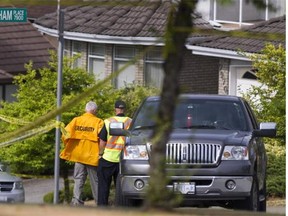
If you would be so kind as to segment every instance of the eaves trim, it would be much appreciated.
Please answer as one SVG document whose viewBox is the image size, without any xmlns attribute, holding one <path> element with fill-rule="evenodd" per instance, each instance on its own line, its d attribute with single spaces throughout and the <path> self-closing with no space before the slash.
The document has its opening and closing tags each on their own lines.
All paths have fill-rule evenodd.
<svg viewBox="0 0 288 216">
<path fill-rule="evenodd" d="M 160 46 L 164 46 L 163 40 L 161 38 L 151 37 L 125 37 L 113 36 L 103 35 L 89 34 L 74 32 L 68 32 L 64 31 L 63 35 L 64 39 L 80 41 L 89 42 L 93 42 L 109 44 L 131 45 L 144 45 L 148 46 L 151 45 Z M 58 30 L 47 28 L 44 27 L 36 24 L 33 24 L 38 30 L 44 34 L 46 34 L 55 37 L 59 37 L 58 32 Z"/>
<path fill-rule="evenodd" d="M 246 61 L 250 61 L 252 60 L 244 56 L 239 55 L 239 53 L 234 51 L 228 50 L 219 49 L 203 47 L 199 46 L 187 45 L 186 46 L 187 49 L 192 51 L 192 54 L 199 55 L 215 57 L 223 58 L 241 60 Z M 251 55 L 253 53 L 246 53 L 247 55 Z"/>
</svg>

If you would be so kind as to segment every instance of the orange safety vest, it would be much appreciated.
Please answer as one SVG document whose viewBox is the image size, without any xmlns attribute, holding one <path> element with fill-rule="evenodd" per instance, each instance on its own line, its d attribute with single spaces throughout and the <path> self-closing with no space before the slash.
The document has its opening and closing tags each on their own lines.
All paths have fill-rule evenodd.
<svg viewBox="0 0 288 216">
<path fill-rule="evenodd" d="M 109 127 L 110 123 L 115 122 L 123 122 L 124 124 L 124 129 L 128 129 L 131 123 L 132 119 L 128 117 L 120 116 L 115 116 L 108 119 L 104 120 L 104 122 L 107 132 L 107 142 L 105 147 L 103 156 L 102 157 L 106 160 L 112 162 L 116 162 L 116 163 L 120 161 L 120 154 L 125 144 L 125 136 L 111 136 L 109 133 Z"/>
<path fill-rule="evenodd" d="M 96 166 L 98 165 L 99 156 L 99 144 L 98 135 L 100 131 L 104 124 L 103 120 L 90 113 L 86 113 L 78 117 L 75 117 L 65 128 L 69 137 L 62 136 L 62 140 L 64 143 L 64 148 L 60 154 L 60 158 L 70 161 L 75 162 L 79 162 L 85 164 Z"/>
</svg>

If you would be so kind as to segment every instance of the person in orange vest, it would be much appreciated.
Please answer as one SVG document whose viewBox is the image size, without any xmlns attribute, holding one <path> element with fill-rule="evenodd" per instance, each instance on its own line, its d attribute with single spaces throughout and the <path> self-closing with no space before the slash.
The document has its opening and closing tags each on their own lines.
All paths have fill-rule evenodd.
<svg viewBox="0 0 288 216">
<path fill-rule="evenodd" d="M 99 182 L 98 187 L 98 200 L 97 206 L 107 206 L 108 204 L 109 195 L 111 183 L 113 177 L 114 183 L 116 186 L 116 181 L 119 171 L 120 154 L 125 144 L 125 137 L 121 136 L 111 136 L 109 133 L 109 124 L 112 122 L 124 122 L 124 129 L 128 129 L 132 120 L 131 118 L 125 116 L 124 112 L 126 107 L 125 101 L 120 100 L 115 102 L 115 116 L 109 118 L 104 120 L 104 125 L 99 134 L 100 142 L 100 152 L 99 156 L 100 156 L 97 174 L 98 174 L 98 178 Z"/>
<path fill-rule="evenodd" d="M 62 135 L 62 140 L 64 144 L 64 148 L 60 154 L 60 158 L 69 161 L 75 162 L 73 175 L 74 181 L 73 197 L 70 205 L 84 205 L 84 201 L 82 199 L 82 191 L 88 175 L 90 180 L 91 188 L 95 204 L 97 204 L 98 192 L 98 184 L 97 169 L 99 158 L 99 140 L 98 135 L 100 131 L 104 124 L 104 121 L 96 116 L 97 109 L 97 105 L 95 102 L 89 101 L 86 105 L 84 114 L 80 116 L 73 118 L 72 120 L 65 128 L 67 135 Z"/>
</svg>

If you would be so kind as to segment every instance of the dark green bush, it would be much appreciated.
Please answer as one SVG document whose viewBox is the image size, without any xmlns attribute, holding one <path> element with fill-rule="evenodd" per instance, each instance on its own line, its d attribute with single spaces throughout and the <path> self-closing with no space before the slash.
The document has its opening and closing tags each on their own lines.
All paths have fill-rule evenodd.
<svg viewBox="0 0 288 216">
<path fill-rule="evenodd" d="M 89 179 L 88 178 L 84 185 L 82 197 L 84 201 L 93 200 L 93 196 L 92 193 Z M 43 199 L 44 203 L 53 203 L 54 192 L 50 192 L 46 194 Z M 59 203 L 64 203 L 64 189 L 59 191 Z M 69 198 L 68 199 L 70 204 L 73 194 L 73 185 L 72 183 L 69 190 L 70 192 Z"/>
<path fill-rule="evenodd" d="M 286 177 L 285 173 L 286 169 L 286 154 L 285 147 L 281 146 L 278 146 L 273 143 L 274 145 L 270 144 L 266 145 L 268 161 L 267 168 L 267 195 L 270 197 L 285 197 L 286 185 Z"/>
</svg>

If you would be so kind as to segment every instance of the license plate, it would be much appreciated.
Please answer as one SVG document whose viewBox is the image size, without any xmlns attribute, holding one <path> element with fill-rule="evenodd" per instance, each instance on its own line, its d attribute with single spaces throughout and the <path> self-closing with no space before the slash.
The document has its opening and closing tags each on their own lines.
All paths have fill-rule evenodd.
<svg viewBox="0 0 288 216">
<path fill-rule="evenodd" d="M 195 194 L 195 183 L 193 182 L 174 182 L 173 187 L 174 187 L 174 191 L 177 192 L 181 193 L 182 194 Z"/>
<path fill-rule="evenodd" d="M 7 202 L 8 199 L 6 199 L 8 198 L 4 196 L 0 196 L 0 202 Z"/>
</svg>

